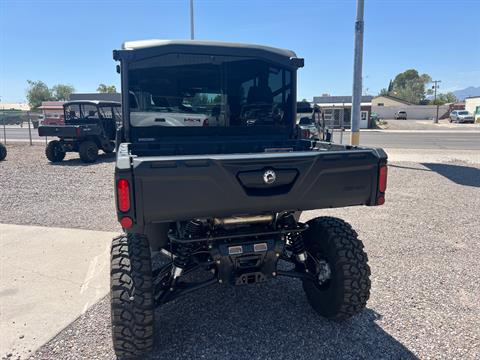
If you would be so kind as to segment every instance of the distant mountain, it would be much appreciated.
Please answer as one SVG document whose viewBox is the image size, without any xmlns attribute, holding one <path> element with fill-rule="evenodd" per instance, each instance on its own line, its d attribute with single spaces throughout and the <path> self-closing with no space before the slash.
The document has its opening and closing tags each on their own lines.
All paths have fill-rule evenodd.
<svg viewBox="0 0 480 360">
<path fill-rule="evenodd" d="M 480 87 L 475 87 L 471 86 L 461 90 L 453 91 L 458 100 L 463 101 L 466 97 L 473 96 L 480 96 Z"/>
</svg>

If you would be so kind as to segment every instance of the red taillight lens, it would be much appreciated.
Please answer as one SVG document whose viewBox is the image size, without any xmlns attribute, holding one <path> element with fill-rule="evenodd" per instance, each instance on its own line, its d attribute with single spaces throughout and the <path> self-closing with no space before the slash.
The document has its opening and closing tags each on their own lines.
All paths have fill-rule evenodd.
<svg viewBox="0 0 480 360">
<path fill-rule="evenodd" d="M 132 227 L 133 225 L 133 220 L 129 217 L 124 217 L 120 219 L 120 223 L 123 228 L 127 229 Z"/>
<path fill-rule="evenodd" d="M 81 131 L 80 127 L 77 127 L 76 129 L 76 133 L 77 137 L 80 137 L 81 135 Z"/>
<path fill-rule="evenodd" d="M 383 205 L 385 202 L 385 197 L 381 195 L 381 197 L 380 195 L 377 199 L 377 205 Z"/>
<path fill-rule="evenodd" d="M 206 118 L 203 122 L 203 127 L 209 127 L 209 120 L 207 119 Z"/>
<path fill-rule="evenodd" d="M 129 185 L 128 181 L 125 179 L 120 179 L 117 183 L 117 191 L 118 203 L 118 207 L 121 212 L 127 212 L 130 208 L 130 202 Z"/>
<path fill-rule="evenodd" d="M 383 193 L 386 191 L 387 183 L 387 171 L 388 173 L 387 167 L 388 166 L 384 165 L 380 167 L 379 174 L 378 191 L 382 193 Z"/>
</svg>

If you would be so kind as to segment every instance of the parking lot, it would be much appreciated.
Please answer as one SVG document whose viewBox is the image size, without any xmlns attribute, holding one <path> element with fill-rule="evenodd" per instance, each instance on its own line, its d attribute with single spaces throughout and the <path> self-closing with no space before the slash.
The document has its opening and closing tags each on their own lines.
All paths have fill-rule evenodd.
<svg viewBox="0 0 480 360">
<path fill-rule="evenodd" d="M 366 312 L 345 323 L 333 323 L 320 318 L 309 307 L 299 282 L 292 279 L 280 279 L 258 286 L 231 288 L 219 285 L 205 289 L 165 305 L 157 311 L 157 346 L 150 359 L 202 358 L 209 359 L 308 359 L 409 358 L 478 359 L 480 346 L 480 266 L 478 260 L 480 249 L 480 162 L 475 150 L 454 151 L 418 150 L 416 156 L 395 148 L 392 153 L 389 172 L 387 205 L 372 208 L 360 207 L 305 212 L 302 220 L 323 215 L 339 216 L 350 222 L 358 232 L 368 252 L 372 271 L 372 291 Z M 0 223 L 72 228 L 120 232 L 115 217 L 113 195 L 113 156 L 103 156 L 97 164 L 83 165 L 74 153 L 59 165 L 50 165 L 44 157 L 44 147 L 39 145 L 14 144 L 9 146 L 8 160 L 0 164 Z M 111 347 L 109 299 L 107 295 L 34 354 L 31 359 L 114 359 Z M 21 352 L 13 350 L 10 355 L 14 358 Z M 56 269 L 60 274 L 66 269 Z"/>
</svg>

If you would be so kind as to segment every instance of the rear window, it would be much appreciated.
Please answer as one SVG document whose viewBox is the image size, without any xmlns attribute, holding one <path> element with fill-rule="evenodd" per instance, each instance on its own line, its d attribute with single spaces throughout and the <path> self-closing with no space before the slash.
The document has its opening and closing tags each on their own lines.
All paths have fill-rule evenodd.
<svg viewBox="0 0 480 360">
<path fill-rule="evenodd" d="M 312 119 L 307 117 L 302 117 L 299 122 L 299 125 L 311 125 L 312 123 Z"/>
<path fill-rule="evenodd" d="M 459 111 L 458 114 L 461 115 L 469 115 L 468 111 Z"/>
<path fill-rule="evenodd" d="M 233 127 L 254 128 L 262 127 L 282 131 L 288 128 L 292 123 L 292 72 L 288 70 L 262 60 L 236 57 L 181 54 L 171 54 L 132 63 L 129 70 L 129 106 L 130 122 L 133 128 L 149 127 L 176 128 L 229 128 Z"/>
</svg>

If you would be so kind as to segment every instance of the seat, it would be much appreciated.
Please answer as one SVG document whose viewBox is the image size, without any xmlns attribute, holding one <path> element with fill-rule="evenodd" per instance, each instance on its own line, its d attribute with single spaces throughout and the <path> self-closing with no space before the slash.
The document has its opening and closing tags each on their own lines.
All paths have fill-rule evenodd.
<svg viewBox="0 0 480 360">
<path fill-rule="evenodd" d="M 268 86 L 251 86 L 248 92 L 247 99 L 247 104 L 264 103 L 269 104 L 273 103 L 273 94 L 271 88 Z"/>
</svg>

